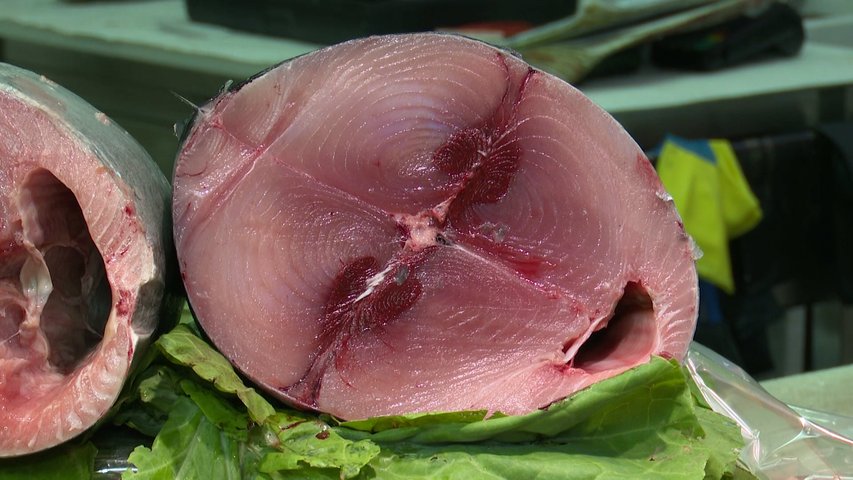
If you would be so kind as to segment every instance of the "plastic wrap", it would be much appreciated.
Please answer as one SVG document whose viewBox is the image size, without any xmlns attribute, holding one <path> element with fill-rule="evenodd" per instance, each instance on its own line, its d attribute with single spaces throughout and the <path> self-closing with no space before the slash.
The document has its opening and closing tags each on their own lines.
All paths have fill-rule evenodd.
<svg viewBox="0 0 853 480">
<path fill-rule="evenodd" d="M 712 409 L 733 419 L 741 428 L 746 444 L 739 457 L 748 469 L 758 476 L 769 480 L 784 479 L 853 479 L 853 418 L 805 409 L 794 409 L 773 397 L 739 367 L 709 349 L 693 342 L 687 356 L 685 365 L 704 398 Z"/>
</svg>

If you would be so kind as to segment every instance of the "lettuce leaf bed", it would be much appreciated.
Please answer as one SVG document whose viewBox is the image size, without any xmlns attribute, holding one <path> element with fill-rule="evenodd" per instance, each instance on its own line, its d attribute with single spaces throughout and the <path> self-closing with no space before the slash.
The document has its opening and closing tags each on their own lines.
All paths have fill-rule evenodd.
<svg viewBox="0 0 853 480">
<path fill-rule="evenodd" d="M 755 477 L 737 466 L 738 453 L 743 444 L 737 425 L 710 410 L 692 394 L 688 377 L 677 362 L 656 358 L 621 375 L 605 380 L 547 408 L 519 417 L 475 411 L 379 417 L 349 422 L 275 406 L 241 380 L 227 360 L 197 335 L 190 325 L 182 324 L 160 338 L 129 383 L 110 422 L 130 427 L 154 439 L 150 446 L 136 446 L 127 460 L 131 466 L 120 475 L 123 480 L 221 479 L 521 479 L 707 479 Z M 57 472 L 66 473 L 55 478 L 88 478 L 84 476 L 68 477 L 69 467 L 80 473 L 92 465 L 93 447 L 87 442 L 61 448 L 67 453 L 44 452 L 53 461 L 0 462 L 0 478 L 48 478 Z"/>
</svg>

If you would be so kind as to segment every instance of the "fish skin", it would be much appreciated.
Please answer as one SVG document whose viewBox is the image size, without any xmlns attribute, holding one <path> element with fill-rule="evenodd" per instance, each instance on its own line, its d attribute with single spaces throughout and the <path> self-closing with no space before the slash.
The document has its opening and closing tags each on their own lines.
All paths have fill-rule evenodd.
<svg viewBox="0 0 853 480">
<path fill-rule="evenodd" d="M 179 317 L 181 301 L 179 278 L 175 266 L 169 205 L 171 188 L 168 181 L 148 154 L 131 135 L 84 100 L 45 77 L 11 65 L 0 63 L 0 100 L 10 107 L 1 114 L 6 117 L 0 137 L 7 144 L 0 148 L 0 208 L 10 217 L 0 222 L 0 237 L 10 236 L 22 214 L 17 208 L 21 185 L 37 171 L 40 176 L 45 170 L 74 194 L 94 244 L 102 258 L 112 298 L 102 340 L 94 350 L 68 372 L 57 371 L 54 365 L 32 365 L 39 376 L 33 377 L 30 371 L 16 374 L 9 358 L 0 358 L 0 371 L 6 381 L 23 385 L 35 380 L 34 390 L 6 391 L 0 398 L 0 457 L 12 457 L 44 450 L 75 437 L 104 419 L 141 354 L 157 333 Z M 38 378 L 53 378 L 56 382 L 44 392 L 38 384 Z M 23 406 L 18 395 L 32 395 Z"/>
<path fill-rule="evenodd" d="M 269 393 L 289 404 L 346 418 L 440 410 L 482 409 L 521 413 L 538 408 L 656 355 L 682 359 L 695 327 L 698 293 L 691 243 L 647 158 L 617 122 L 568 84 L 531 68 L 506 52 L 469 39 L 438 33 L 361 38 L 285 62 L 221 93 L 200 109 L 186 132 L 175 170 L 173 210 L 177 248 L 190 300 L 201 326 L 235 366 Z M 469 182 L 471 162 L 432 168 L 427 161 L 444 143 L 467 128 L 488 126 L 520 112 L 529 121 L 512 125 L 522 133 L 524 157 L 519 165 L 504 160 L 498 171 L 531 179 L 552 197 L 531 207 L 506 178 L 468 196 L 484 221 L 478 224 L 447 204 L 450 181 Z M 434 132 L 413 120 L 409 129 L 426 138 L 423 150 L 402 141 L 382 150 L 362 140 L 371 127 L 335 137 L 336 124 L 387 127 L 376 117 L 391 113 L 375 109 L 363 117 L 349 95 L 335 95 L 352 85 L 368 96 L 392 83 L 394 61 L 406 68 L 411 93 L 403 105 L 435 124 Z M 448 76 L 432 71 L 435 82 L 418 83 L 407 55 L 422 55 L 428 64 L 438 57 L 454 68 L 490 78 L 455 90 L 439 83 Z M 612 329 L 632 339 L 617 351 L 631 359 L 601 358 L 580 348 L 619 311 L 619 318 L 636 319 Z M 395 316 L 374 315 L 381 325 L 365 326 L 362 313 L 374 311 L 373 292 L 392 291 L 403 300 L 390 306 Z M 527 312 L 529 324 L 497 324 L 489 330 L 474 322 L 500 311 Z M 536 128 L 581 132 L 561 145 L 536 141 Z M 456 336 L 413 324 L 459 316 Z M 489 361 L 513 370 L 484 379 L 471 365 L 493 354 Z M 483 354 L 464 364 L 445 365 L 445 358 L 467 348 Z M 576 235 L 577 255 L 565 246 L 572 229 L 550 229 L 560 222 L 597 235 Z M 556 190 L 575 189 L 585 208 L 556 210 L 551 206 L 572 207 Z M 399 260 L 397 238 L 404 249 L 436 251 L 417 261 Z M 456 228 L 431 244 L 430 237 L 454 214 Z M 324 227 L 310 238 L 300 226 L 300 215 Z M 515 358 L 511 341 L 516 334 L 532 355 Z M 360 107 L 371 108 L 400 91 L 388 90 Z M 514 302 L 489 293 L 487 286 L 530 301 Z M 569 277 L 581 285 L 576 292 L 553 287 Z M 455 149 L 467 151 L 483 143 L 476 134 L 463 135 L 472 144 Z M 542 168 L 551 156 L 567 174 Z M 404 265 L 406 274 L 396 291 L 390 283 Z M 463 279 L 473 271 L 489 272 L 488 278 Z M 599 264 L 613 265 L 609 277 L 601 278 Z M 500 206 L 518 213 L 501 222 Z M 553 320 L 562 316 L 575 319 L 555 328 Z M 353 118 L 341 118 L 327 112 L 356 112 Z M 355 80 L 360 74 L 371 78 L 369 88 Z M 561 186 L 555 183 L 558 176 L 576 179 Z M 534 238 L 523 238 L 525 229 L 542 233 Z M 465 294 L 481 303 L 465 306 Z M 599 211 L 597 202 L 617 204 Z M 442 342 L 420 342 L 427 334 Z M 429 91 L 446 87 L 447 97 Z M 490 341 L 505 350 L 489 351 Z M 396 160 L 388 151 L 409 155 Z M 410 189 L 393 190 L 394 181 Z M 519 271 L 504 278 L 508 266 Z M 354 220 L 359 228 L 340 226 Z M 502 97 L 515 104 L 501 107 Z M 275 214 L 273 223 L 261 213 Z M 359 147 L 371 153 L 362 159 Z M 337 337 L 328 328 L 342 329 Z"/>
</svg>

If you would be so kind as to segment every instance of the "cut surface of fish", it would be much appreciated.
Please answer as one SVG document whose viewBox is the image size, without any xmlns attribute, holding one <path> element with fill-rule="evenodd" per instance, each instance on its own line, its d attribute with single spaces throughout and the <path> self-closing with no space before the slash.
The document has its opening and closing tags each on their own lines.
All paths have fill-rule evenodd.
<svg viewBox="0 0 853 480">
<path fill-rule="evenodd" d="M 74 437 L 98 422 L 113 405 L 136 357 L 154 331 L 161 309 L 165 283 L 166 253 L 169 247 L 169 183 L 141 147 L 105 115 L 48 79 L 9 65 L 0 64 L 0 458 L 41 451 Z"/>
<path fill-rule="evenodd" d="M 350 419 L 402 413 L 480 409 L 520 415 L 661 355 L 681 359 L 692 337 L 697 313 L 697 291 L 692 244 L 653 169 L 639 147 L 613 119 L 570 85 L 535 69 L 509 53 L 470 39 L 437 33 L 366 38 L 338 45 L 286 62 L 217 97 L 201 109 L 186 134 L 175 170 L 173 200 L 176 245 L 187 294 L 202 327 L 220 350 L 247 376 L 284 402 Z"/>
</svg>

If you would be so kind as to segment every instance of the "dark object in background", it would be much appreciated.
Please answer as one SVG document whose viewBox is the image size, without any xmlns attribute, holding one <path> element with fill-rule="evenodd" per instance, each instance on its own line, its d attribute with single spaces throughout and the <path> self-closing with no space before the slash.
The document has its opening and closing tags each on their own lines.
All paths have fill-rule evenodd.
<svg viewBox="0 0 853 480">
<path fill-rule="evenodd" d="M 648 55 L 647 49 L 647 45 L 641 45 L 621 51 L 607 57 L 589 71 L 583 79 L 586 80 L 596 78 L 602 78 L 629 74 L 637 72 L 642 66 Z"/>
<path fill-rule="evenodd" d="M 776 2 L 758 16 L 752 17 L 743 15 L 721 24 L 667 37 L 655 43 L 652 47 L 651 53 L 652 63 L 662 67 L 693 70 L 715 70 L 748 61 L 769 53 L 791 56 L 798 53 L 804 41 L 804 31 L 801 17 L 793 8 L 786 4 Z"/>
<path fill-rule="evenodd" d="M 729 243 L 737 297 L 757 297 L 770 292 L 784 308 L 813 302 L 827 296 L 827 292 L 834 288 L 829 270 L 833 263 L 832 245 L 834 234 L 829 222 L 830 188 L 831 179 L 828 160 L 816 154 L 814 134 L 810 131 L 771 135 L 733 142 L 733 147 L 751 188 L 759 200 L 763 211 L 762 221 L 752 230 Z"/>
<path fill-rule="evenodd" d="M 828 207 L 829 224 L 834 234 L 830 247 L 834 257 L 832 278 L 835 283 L 836 292 L 844 304 L 853 304 L 853 123 L 849 122 L 823 124 L 816 128 L 817 137 L 815 143 L 817 155 L 829 163 L 830 188 L 831 196 Z"/>
<path fill-rule="evenodd" d="M 469 23 L 520 21 L 535 25 L 574 14 L 576 1 L 567 0 L 533 0 L 525 2 L 510 0 L 256 0 L 243 1 L 230 0 L 186 0 L 188 14 L 192 20 L 220 25 L 249 32 L 327 44 L 335 43 L 367 35 L 426 31 Z"/>
<path fill-rule="evenodd" d="M 830 286 L 826 272 L 831 260 L 828 248 L 832 233 L 827 227 L 825 187 L 828 180 L 826 162 L 815 155 L 814 136 L 810 131 L 751 138 L 732 144 L 746 177 L 763 210 L 763 219 L 753 230 L 730 242 L 730 252 L 736 287 L 736 295 L 723 297 L 723 307 L 741 353 L 745 370 L 755 375 L 772 368 L 767 343 L 767 326 L 784 318 L 784 308 L 809 304 L 825 297 Z"/>
<path fill-rule="evenodd" d="M 725 316 L 731 327 L 746 370 L 754 374 L 766 370 L 766 338 L 765 325 L 781 317 L 782 309 L 798 305 L 806 306 L 805 369 L 811 370 L 811 303 L 829 299 L 840 299 L 843 304 L 853 304 L 853 223 L 850 213 L 853 208 L 853 123 L 824 124 L 812 131 L 770 136 L 732 143 L 745 175 L 762 205 L 764 217 L 755 229 L 729 243 L 737 294 L 722 299 Z"/>
</svg>

